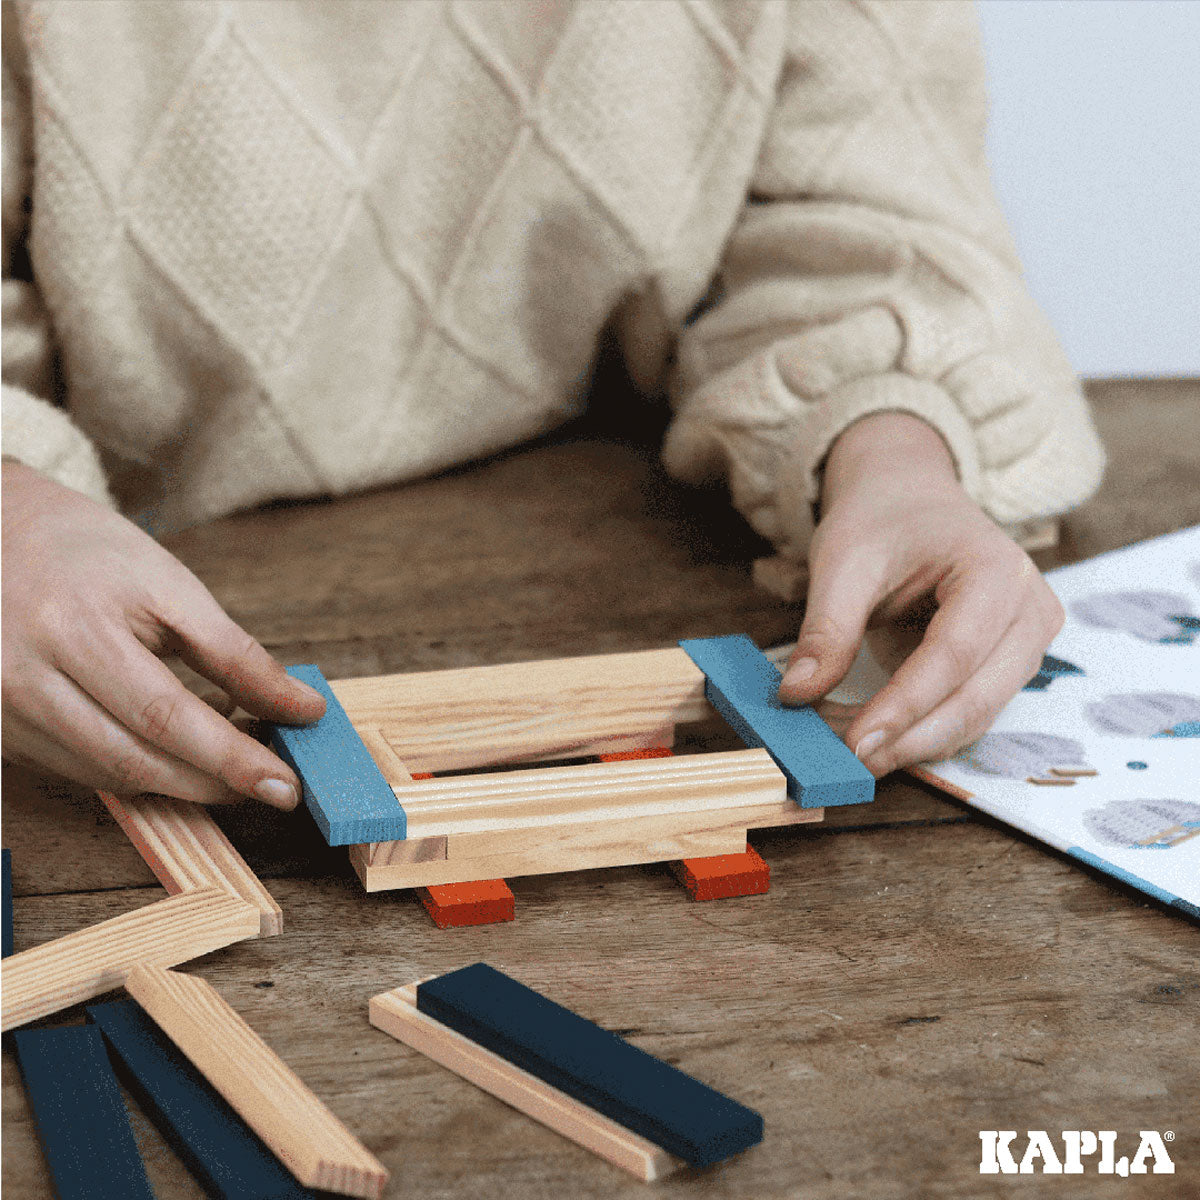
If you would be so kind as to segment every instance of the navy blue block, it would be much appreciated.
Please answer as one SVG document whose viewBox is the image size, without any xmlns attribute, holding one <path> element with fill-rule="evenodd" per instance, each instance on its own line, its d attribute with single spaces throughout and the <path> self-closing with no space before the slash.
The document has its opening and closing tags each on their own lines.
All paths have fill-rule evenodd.
<svg viewBox="0 0 1200 1200">
<path fill-rule="evenodd" d="M 98 1030 L 85 1024 L 57 1028 L 14 1031 L 12 1041 L 58 1200 L 154 1200 L 137 1147 L 121 1093 Z"/>
<path fill-rule="evenodd" d="M 0 957 L 9 957 L 13 952 L 13 917 L 11 863 L 11 853 L 9 849 L 3 849 L 0 853 L 2 860 L 2 896 L 0 906 L 2 910 L 2 953 Z"/>
<path fill-rule="evenodd" d="M 870 802 L 874 797 L 875 779 L 811 706 L 792 707 L 781 703 L 777 695 L 781 674 L 746 635 L 684 640 L 678 643 L 706 676 L 706 697 L 747 746 L 765 748 L 788 779 L 788 793 L 800 807 L 815 808 Z"/>
<path fill-rule="evenodd" d="M 417 1009 L 695 1166 L 709 1165 L 758 1143 L 764 1137 L 762 1116 L 483 963 L 478 963 L 417 986 Z"/>
<path fill-rule="evenodd" d="M 87 1017 L 103 1035 L 110 1051 L 125 1073 L 126 1083 L 146 1113 L 208 1194 L 221 1200 L 307 1200 L 317 1194 L 300 1184 L 224 1099 L 136 1003 L 129 999 L 87 1006 Z"/>
<path fill-rule="evenodd" d="M 336 846 L 406 839 L 406 817 L 403 809 L 317 665 L 300 665 L 287 668 L 289 674 L 319 691 L 326 698 L 326 712 L 318 722 L 305 726 L 272 725 L 271 747 L 294 769 L 302 782 L 304 800 L 329 845 Z"/>
</svg>

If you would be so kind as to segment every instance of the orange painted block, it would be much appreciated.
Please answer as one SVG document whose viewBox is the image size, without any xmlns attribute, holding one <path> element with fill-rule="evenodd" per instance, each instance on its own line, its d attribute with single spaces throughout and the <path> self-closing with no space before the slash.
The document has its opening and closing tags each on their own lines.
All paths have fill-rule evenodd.
<svg viewBox="0 0 1200 1200">
<path fill-rule="evenodd" d="M 515 920 L 515 898 L 504 879 L 497 879 L 452 884 L 434 885 L 417 889 L 420 901 L 439 928 L 475 926 Z"/>
<path fill-rule="evenodd" d="M 597 757 L 603 762 L 616 762 L 670 757 L 674 755 L 674 751 L 667 747 L 655 747 L 635 750 L 601 754 Z"/>
<path fill-rule="evenodd" d="M 411 775 L 411 779 L 415 781 L 422 780 L 432 779 L 434 776 L 432 772 L 413 772 Z"/>
<path fill-rule="evenodd" d="M 769 865 L 749 844 L 744 853 L 686 859 L 672 863 L 671 868 L 694 900 L 707 900 L 761 894 L 769 891 L 770 877 Z"/>
</svg>

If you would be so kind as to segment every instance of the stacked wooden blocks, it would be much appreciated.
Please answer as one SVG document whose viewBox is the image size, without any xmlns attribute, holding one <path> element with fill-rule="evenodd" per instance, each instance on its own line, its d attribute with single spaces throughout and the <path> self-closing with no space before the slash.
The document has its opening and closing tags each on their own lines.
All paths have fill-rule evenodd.
<svg viewBox="0 0 1200 1200">
<path fill-rule="evenodd" d="M 332 844 L 350 844 L 350 858 L 367 891 L 416 887 L 432 912 L 440 908 L 432 888 L 489 881 L 504 904 L 500 884 L 509 877 L 593 868 L 747 855 L 746 830 L 820 821 L 824 805 L 866 802 L 873 796 L 873 778 L 811 708 L 784 708 L 775 697 L 780 673 L 746 637 L 691 640 L 674 649 L 325 682 L 313 666 L 290 669 L 325 692 L 330 708 L 320 723 L 300 731 L 277 727 L 275 741 L 304 780 L 305 800 Z M 715 712 L 726 718 L 751 749 L 671 757 L 675 726 L 711 719 Z M 741 871 L 749 890 L 763 890 L 761 863 L 746 858 Z M 499 771 L 477 769 L 597 757 L 601 760 Z M 362 829 L 392 832 L 369 841 L 350 841 Z M 465 903 L 479 916 L 482 897 Z M 457 773 L 428 779 L 430 772 Z"/>
<path fill-rule="evenodd" d="M 686 1165 L 706 1167 L 747 1149 L 763 1139 L 762 1116 L 481 962 L 437 978 L 372 997 L 368 1011 L 372 1024 L 451 1069 L 478 1086 L 644 1180 L 651 1181 Z"/>
</svg>

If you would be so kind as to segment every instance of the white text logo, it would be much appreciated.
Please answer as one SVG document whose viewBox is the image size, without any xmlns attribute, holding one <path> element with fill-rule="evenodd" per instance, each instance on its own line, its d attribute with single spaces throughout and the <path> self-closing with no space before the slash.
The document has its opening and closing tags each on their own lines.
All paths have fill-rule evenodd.
<svg viewBox="0 0 1200 1200">
<path fill-rule="evenodd" d="M 1174 1173 L 1174 1164 L 1164 1144 L 1174 1140 L 1174 1132 L 1140 1131 L 1140 1141 L 1133 1156 L 1116 1156 L 1117 1131 L 1070 1130 L 1061 1132 L 1059 1147 L 1045 1130 L 1027 1131 L 1027 1140 L 1018 1159 L 1013 1144 L 1017 1137 L 1017 1130 L 983 1130 L 979 1134 L 982 1145 L 980 1174 L 1084 1174 L 1086 1160 L 1096 1160 L 1087 1164 L 1098 1173 L 1124 1177 L 1132 1174 L 1159 1173 Z"/>
</svg>

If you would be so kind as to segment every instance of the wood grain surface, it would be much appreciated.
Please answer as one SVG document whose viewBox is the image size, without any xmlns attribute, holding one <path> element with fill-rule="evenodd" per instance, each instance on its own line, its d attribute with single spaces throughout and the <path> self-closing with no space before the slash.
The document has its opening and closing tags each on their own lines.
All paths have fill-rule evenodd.
<svg viewBox="0 0 1200 1200">
<path fill-rule="evenodd" d="M 1199 931 L 1186 919 L 901 776 L 882 782 L 874 806 L 827 811 L 825 823 L 749 835 L 773 871 L 768 895 L 694 905 L 662 865 L 514 879 L 516 922 L 439 932 L 409 891 L 365 896 L 344 855 L 324 845 L 307 817 L 247 804 L 214 815 L 287 914 L 281 937 L 243 942 L 193 964 L 392 1172 L 387 1197 L 708 1197 L 827 1200 L 1033 1196 L 1200 1196 Z M 793 638 L 802 612 L 753 590 L 749 563 L 768 549 L 730 513 L 722 494 L 674 488 L 655 464 L 655 414 L 630 416 L 618 396 L 554 440 L 427 482 L 353 498 L 272 508 L 190 530 L 168 542 L 236 618 L 285 662 L 318 662 L 329 678 L 671 646 L 681 637 L 745 631 L 763 646 Z M 764 1113 L 766 1141 L 725 1167 L 642 1185 L 368 1026 L 368 997 L 484 958 Z M 18 951 L 162 897 L 152 874 L 94 796 L 5 768 L 4 843 L 12 847 Z M 1099 496 L 1067 518 L 1059 548 L 1035 556 L 1044 568 L 1200 522 L 1200 383 L 1095 384 L 1090 390 L 1112 464 Z M 1177 1175 L 1112 1180 L 979 1177 L 979 1129 L 1117 1129 L 1131 1154 L 1139 1129 L 1171 1130 Z M 12 1061 L 5 1054 L 3 1187 L 6 1200 L 49 1197 L 50 1189 Z M 159 1200 L 201 1195 L 136 1109 L 135 1126 Z M 736 739 L 681 729 L 681 743 L 736 750 Z"/>
</svg>

